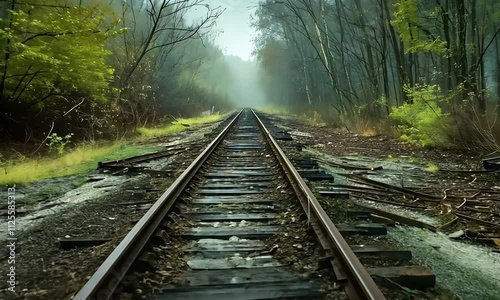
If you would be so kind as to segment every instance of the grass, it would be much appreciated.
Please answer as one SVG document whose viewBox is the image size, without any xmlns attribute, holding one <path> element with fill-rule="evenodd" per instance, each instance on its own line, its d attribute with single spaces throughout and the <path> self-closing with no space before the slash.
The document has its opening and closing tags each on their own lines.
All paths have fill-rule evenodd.
<svg viewBox="0 0 500 300">
<path fill-rule="evenodd" d="M 435 173 L 439 171 L 439 170 L 438 166 L 432 163 L 429 163 L 425 169 L 425 171 L 432 173 Z"/>
<path fill-rule="evenodd" d="M 21 161 L 12 161 L 5 164 L 0 175 L 0 185 L 13 184 L 22 184 L 37 181 L 43 179 L 67 176 L 85 173 L 96 168 L 97 161 L 113 160 L 141 154 L 145 152 L 153 150 L 152 147 L 148 147 L 133 145 L 129 145 L 122 141 L 106 145 L 84 144 L 79 146 L 67 153 L 55 158 L 25 159 Z"/>
<path fill-rule="evenodd" d="M 419 164 L 423 164 L 423 162 L 421 158 L 409 156 L 405 156 L 393 157 L 392 155 L 388 155 L 386 159 L 388 161 L 396 163 L 402 163 Z"/>
<path fill-rule="evenodd" d="M 146 139 L 151 138 L 178 133 L 185 130 L 190 127 L 205 123 L 214 122 L 219 120 L 226 115 L 217 114 L 192 118 L 182 119 L 184 118 L 177 119 L 176 123 L 161 127 L 149 128 L 143 127 L 136 129 L 142 139 Z M 184 126 L 188 124 L 190 126 Z"/>
<path fill-rule="evenodd" d="M 150 128 L 142 127 L 137 129 L 137 131 L 142 139 L 146 139 L 168 135 L 174 134 L 182 131 L 188 128 L 180 124 L 172 124 L 174 125 L 169 125 L 165 127 Z"/>
<path fill-rule="evenodd" d="M 268 114 L 276 115 L 280 116 L 284 118 L 291 118 L 292 114 L 292 113 L 283 107 L 271 106 L 267 105 L 265 106 L 259 106 L 257 109 L 262 112 Z"/>
<path fill-rule="evenodd" d="M 50 157 L 27 159 L 20 159 L 12 161 L 3 162 L 0 166 L 0 185 L 19 184 L 24 184 L 44 179 L 83 174 L 95 169 L 98 161 L 116 160 L 159 150 L 157 146 L 141 146 L 134 143 L 150 138 L 178 133 L 192 126 L 217 121 L 224 117 L 226 114 L 213 114 L 215 115 L 184 119 L 180 119 L 175 123 L 164 127 L 150 128 L 138 128 L 139 138 L 127 141 L 123 140 L 112 143 L 102 144 L 83 144 L 57 157 Z M 73 184 L 76 187 L 84 183 L 84 176 L 76 178 Z M 189 125 L 189 127 L 182 125 L 183 124 Z"/>
</svg>

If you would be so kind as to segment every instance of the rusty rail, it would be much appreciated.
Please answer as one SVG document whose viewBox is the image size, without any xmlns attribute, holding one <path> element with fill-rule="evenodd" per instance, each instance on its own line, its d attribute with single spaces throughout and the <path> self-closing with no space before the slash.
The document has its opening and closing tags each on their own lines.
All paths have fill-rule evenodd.
<svg viewBox="0 0 500 300">
<path fill-rule="evenodd" d="M 115 293 L 120 292 L 120 284 L 150 238 L 156 231 L 158 227 L 169 212 L 178 198 L 207 159 L 223 140 L 240 115 L 241 110 L 223 130 L 203 151 L 163 194 L 131 230 L 101 265 L 73 299 L 81 300 L 94 299 L 110 299 Z M 342 271 L 346 274 L 348 279 L 346 291 L 350 299 L 363 299 L 384 300 L 384 296 L 352 251 L 318 201 L 254 111 L 256 119 L 266 138 L 281 164 L 297 195 L 310 221 L 317 233 L 324 248 L 328 251 L 333 252 L 336 261 L 341 265 Z"/>
<path fill-rule="evenodd" d="M 184 190 L 205 161 L 225 137 L 240 115 L 241 110 L 223 130 L 204 150 L 177 179 L 154 204 L 131 230 L 101 265 L 98 269 L 73 299 L 81 300 L 96 299 L 103 300 L 111 298 L 135 260 L 170 210 L 179 196 Z"/>
<path fill-rule="evenodd" d="M 349 246 L 325 211 L 293 165 L 289 160 L 256 113 L 253 111 L 264 134 L 280 162 L 282 167 L 298 196 L 307 215 L 310 222 L 313 223 L 313 228 L 321 230 L 318 236 L 322 234 L 326 235 L 329 239 L 334 256 L 342 266 L 342 271 L 346 274 L 348 279 L 346 291 L 351 299 L 362 299 L 379 300 L 386 299 L 383 294 Z"/>
</svg>

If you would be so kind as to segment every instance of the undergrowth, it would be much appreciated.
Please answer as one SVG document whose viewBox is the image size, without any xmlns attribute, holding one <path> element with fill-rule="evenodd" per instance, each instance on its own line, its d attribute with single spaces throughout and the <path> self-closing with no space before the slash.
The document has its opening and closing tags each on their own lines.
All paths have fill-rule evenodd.
<svg viewBox="0 0 500 300">
<path fill-rule="evenodd" d="M 152 146 L 141 146 L 136 144 L 136 142 L 146 140 L 150 138 L 178 133 L 192 126 L 219 120 L 226 115 L 215 114 L 215 115 L 183 119 L 177 119 L 175 123 L 163 127 L 151 128 L 138 128 L 139 136 L 128 140 L 120 140 L 113 143 L 109 143 L 99 144 L 94 142 L 90 143 L 84 143 L 70 150 L 56 151 L 57 155 L 35 158 L 29 158 L 21 156 L 15 159 L 7 160 L 0 158 L 0 185 L 15 184 L 25 184 L 43 179 L 60 177 L 81 174 L 88 172 L 96 168 L 97 162 L 109 160 L 116 160 L 158 150 L 158 147 Z M 75 185 L 81 185 L 81 182 L 75 182 Z"/>
<path fill-rule="evenodd" d="M 151 138 L 178 133 L 183 131 L 187 129 L 192 126 L 195 126 L 201 124 L 213 122 L 217 121 L 227 115 L 217 113 L 212 115 L 190 118 L 181 118 L 177 119 L 174 123 L 162 126 L 151 128 L 143 127 L 136 129 L 142 139 L 146 139 Z"/>
<path fill-rule="evenodd" d="M 445 148 L 450 146 L 452 142 L 449 134 L 451 121 L 448 114 L 443 113 L 440 105 L 448 100 L 441 92 L 440 88 L 436 85 L 418 85 L 412 88 L 405 86 L 405 91 L 411 102 L 398 107 L 393 107 L 389 117 L 396 122 L 397 129 L 400 131 L 400 139 L 409 143 L 417 144 L 423 147 L 441 147 Z"/>
<path fill-rule="evenodd" d="M 151 147 L 142 147 L 128 144 L 122 140 L 115 143 L 103 145 L 91 144 L 83 144 L 68 152 L 57 157 L 29 158 L 20 159 L 16 161 L 9 161 L 3 165 L 0 175 L 0 184 L 22 184 L 37 181 L 43 179 L 67 176 L 84 173 L 95 169 L 97 161 L 114 160 L 141 154 L 151 149 Z"/>
<path fill-rule="evenodd" d="M 314 126 L 324 126 L 329 123 L 325 119 L 319 112 L 315 110 L 299 113 L 293 111 L 285 108 L 273 106 L 263 106 L 258 108 L 258 110 L 267 114 L 275 115 L 280 117 L 284 119 L 295 120 L 307 125 Z"/>
</svg>

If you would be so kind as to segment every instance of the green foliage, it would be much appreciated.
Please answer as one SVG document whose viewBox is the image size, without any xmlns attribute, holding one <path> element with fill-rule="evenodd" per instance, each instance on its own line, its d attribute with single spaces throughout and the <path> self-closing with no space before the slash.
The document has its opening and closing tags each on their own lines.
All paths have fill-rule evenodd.
<svg viewBox="0 0 500 300">
<path fill-rule="evenodd" d="M 47 138 L 49 142 L 47 145 L 48 145 L 50 153 L 51 152 L 59 154 L 57 155 L 62 155 L 67 144 L 68 145 L 71 141 L 71 137 L 72 139 L 73 134 L 68 134 L 63 137 L 60 136 L 55 133 L 54 133 Z"/>
<path fill-rule="evenodd" d="M 137 132 L 140 134 L 141 138 L 147 139 L 157 137 L 174 134 L 181 132 L 187 129 L 191 126 L 194 126 L 206 123 L 216 122 L 228 114 L 222 114 L 217 113 L 212 115 L 204 116 L 189 118 L 179 118 L 174 124 L 170 124 L 163 127 L 149 128 L 143 127 L 137 128 Z"/>
<path fill-rule="evenodd" d="M 87 176 L 79 175 L 77 177 L 72 180 L 71 184 L 72 188 L 76 189 L 77 188 L 85 184 L 89 180 L 85 177 Z"/>
<path fill-rule="evenodd" d="M 449 128 L 449 122 L 448 115 L 443 113 L 439 105 L 447 100 L 442 94 L 440 88 L 436 85 L 418 85 L 413 88 L 405 87 L 406 94 L 413 103 L 406 103 L 402 106 L 393 108 L 390 114 L 390 118 L 398 124 L 397 128 L 401 133 L 401 140 L 406 142 L 418 144 L 424 147 L 440 146 L 444 147 L 449 146 L 450 141 L 448 136 Z"/>
<path fill-rule="evenodd" d="M 394 19 L 391 23 L 399 33 L 402 41 L 404 41 L 407 45 L 407 52 L 411 53 L 422 52 L 433 52 L 445 55 L 447 52 L 447 43 L 439 38 L 434 36 L 425 22 L 425 18 L 434 18 L 439 13 L 437 7 L 432 10 L 420 11 L 419 6 L 421 1 L 417 0 L 399 0 L 394 5 L 396 9 L 394 15 Z"/>
<path fill-rule="evenodd" d="M 116 160 L 137 155 L 159 151 L 159 147 L 130 144 L 127 144 L 122 141 L 117 141 L 112 144 L 82 144 L 56 158 L 42 158 L 40 159 L 26 158 L 19 160 L 12 160 L 8 161 L 5 167 L 5 172 L 0 172 L 0 185 L 10 184 L 14 183 L 21 184 L 37 181 L 43 179 L 60 177 L 72 175 L 83 174 L 95 169 L 97 162 L 101 161 Z"/>
<path fill-rule="evenodd" d="M 429 163 L 425 169 L 425 171 L 429 172 L 430 173 L 437 173 L 439 170 L 438 166 L 432 163 Z"/>
<path fill-rule="evenodd" d="M 53 7 L 68 5 L 67 1 L 53 0 L 49 1 L 30 1 L 31 4 L 20 4 L 12 14 L 12 24 L 11 28 L 0 29 L 0 39 L 9 39 L 9 44 L 7 50 L 9 54 L 8 61 L 2 60 L 2 66 L 6 73 L 5 89 L 2 95 L 16 102 L 22 102 L 30 106 L 42 107 L 51 102 L 58 101 L 69 95 L 77 93 L 90 96 L 94 99 L 104 101 L 109 81 L 115 71 L 107 65 L 105 59 L 110 53 L 104 46 L 105 41 L 110 37 L 122 32 L 114 29 L 117 23 L 98 6 L 67 6 L 57 9 Z M 44 5 L 39 7 L 40 2 Z"/>
<path fill-rule="evenodd" d="M 317 111 L 311 111 L 313 112 L 304 113 L 298 116 L 298 119 L 302 122 L 309 125 L 314 126 L 325 126 L 326 124 L 321 114 Z"/>
<path fill-rule="evenodd" d="M 390 105 L 390 101 L 389 98 L 384 95 L 382 95 L 375 101 L 376 103 L 377 104 L 381 106 L 386 107 Z"/>
</svg>

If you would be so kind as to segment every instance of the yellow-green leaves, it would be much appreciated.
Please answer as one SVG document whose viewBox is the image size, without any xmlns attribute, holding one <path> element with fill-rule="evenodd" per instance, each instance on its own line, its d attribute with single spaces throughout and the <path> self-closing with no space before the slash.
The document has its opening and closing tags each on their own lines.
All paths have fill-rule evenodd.
<svg viewBox="0 0 500 300">
<path fill-rule="evenodd" d="M 95 100 L 104 100 L 110 79 L 115 71 L 107 65 L 106 58 L 110 53 L 104 46 L 106 40 L 112 36 L 119 34 L 121 30 L 115 30 L 116 20 L 110 20 L 109 16 L 104 15 L 99 6 L 66 6 L 66 1 L 53 0 L 49 1 L 34 0 L 29 3 L 34 5 L 18 5 L 17 10 L 12 13 L 12 28 L 0 31 L 0 37 L 10 37 L 10 42 L 8 46 L 9 56 L 4 95 L 10 98 L 29 104 L 35 103 L 40 107 L 75 93 L 83 95 Z M 35 5 L 43 2 L 44 6 Z"/>
<path fill-rule="evenodd" d="M 429 20 L 434 20 L 439 13 L 437 6 L 434 9 L 428 10 L 419 9 L 420 0 L 398 0 L 395 6 L 394 20 L 390 23 L 395 27 L 399 33 L 402 41 L 404 41 L 407 47 L 406 51 L 410 53 L 423 52 L 432 52 L 446 55 L 447 51 L 447 43 L 443 41 L 430 30 L 432 26 L 428 26 Z"/>
<path fill-rule="evenodd" d="M 401 139 L 406 142 L 418 144 L 424 147 L 442 146 L 445 147 L 450 143 L 448 134 L 450 129 L 450 121 L 447 114 L 443 114 L 440 104 L 444 103 L 447 99 L 443 95 L 438 85 L 417 85 L 412 88 L 406 86 L 405 91 L 409 99 L 411 99 L 413 103 L 406 103 L 399 107 L 393 107 L 390 116 L 398 125 L 398 128 L 401 133 Z"/>
</svg>

